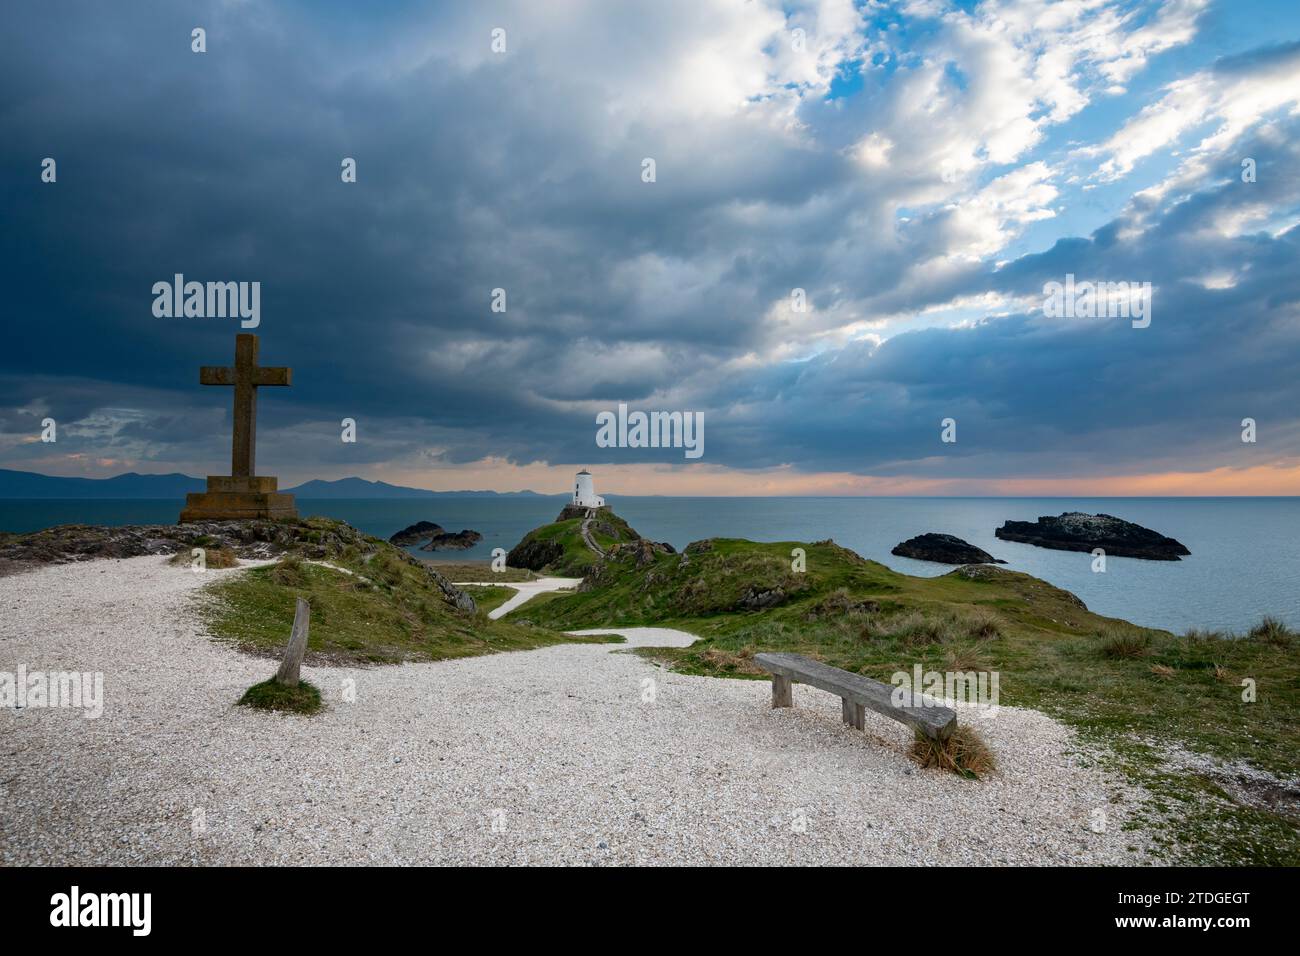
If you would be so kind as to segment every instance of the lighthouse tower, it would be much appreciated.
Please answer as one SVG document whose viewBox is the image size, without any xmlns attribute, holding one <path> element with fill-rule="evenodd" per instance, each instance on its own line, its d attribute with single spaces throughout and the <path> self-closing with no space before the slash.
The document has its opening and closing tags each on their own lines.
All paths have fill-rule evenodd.
<svg viewBox="0 0 1300 956">
<path fill-rule="evenodd" d="M 592 475 L 585 469 L 577 473 L 575 480 L 575 490 L 572 504 L 576 507 L 583 508 L 598 508 L 603 507 L 605 503 L 603 497 L 595 495 Z"/>
</svg>

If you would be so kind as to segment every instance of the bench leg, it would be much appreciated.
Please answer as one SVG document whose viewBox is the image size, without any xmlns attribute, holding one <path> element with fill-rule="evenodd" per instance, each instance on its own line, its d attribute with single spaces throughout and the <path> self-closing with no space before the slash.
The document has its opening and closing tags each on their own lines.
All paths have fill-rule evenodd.
<svg viewBox="0 0 1300 956">
<path fill-rule="evenodd" d="M 844 723 L 849 725 L 856 729 L 863 730 L 865 721 L 865 705 L 855 703 L 845 698 L 842 698 L 842 718 Z"/>
<path fill-rule="evenodd" d="M 772 708 L 792 707 L 792 682 L 790 678 L 774 674 L 772 682 Z"/>
</svg>

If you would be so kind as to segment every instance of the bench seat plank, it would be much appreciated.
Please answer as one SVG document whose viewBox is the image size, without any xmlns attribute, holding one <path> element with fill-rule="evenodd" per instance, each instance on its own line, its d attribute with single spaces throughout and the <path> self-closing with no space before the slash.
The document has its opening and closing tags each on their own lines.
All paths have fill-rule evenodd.
<svg viewBox="0 0 1300 956">
<path fill-rule="evenodd" d="M 810 685 L 840 696 L 844 701 L 865 707 L 910 726 L 931 739 L 944 740 L 951 734 L 956 725 L 956 712 L 947 706 L 927 706 L 917 703 L 895 706 L 892 697 L 895 687 L 826 664 L 798 654 L 786 653 L 759 653 L 754 658 L 755 663 L 776 676 Z M 846 706 L 844 713 L 848 717 L 849 711 Z M 925 699 L 920 693 L 915 698 Z"/>
</svg>

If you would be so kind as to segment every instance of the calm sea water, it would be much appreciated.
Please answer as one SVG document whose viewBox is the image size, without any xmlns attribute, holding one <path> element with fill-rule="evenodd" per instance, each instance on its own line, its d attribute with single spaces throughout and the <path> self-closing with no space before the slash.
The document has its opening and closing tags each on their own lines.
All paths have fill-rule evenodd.
<svg viewBox="0 0 1300 956">
<path fill-rule="evenodd" d="M 1007 561 L 1010 568 L 1032 574 L 1079 595 L 1093 611 L 1179 632 L 1192 626 L 1244 630 L 1268 613 L 1300 628 L 1300 498 L 657 498 L 611 497 L 613 508 L 643 535 L 681 548 L 693 540 L 717 535 L 769 541 L 833 539 L 861 554 L 910 575 L 938 575 L 950 568 L 890 555 L 889 550 L 901 540 L 926 531 L 952 533 Z M 299 500 L 300 512 L 341 518 L 368 533 L 384 537 L 418 520 L 431 520 L 452 531 L 468 528 L 483 533 L 483 542 L 466 552 L 411 553 L 434 560 L 487 559 L 495 547 L 509 549 L 531 528 L 554 519 L 565 499 L 549 498 L 458 498 L 415 500 Z M 1179 562 L 1156 562 L 1109 556 L 1106 574 L 1092 574 L 1089 553 L 1053 551 L 996 539 L 994 529 L 1007 519 L 1030 520 L 1071 510 L 1111 513 L 1181 540 L 1193 553 Z M 0 500 L 0 530 L 25 531 L 72 522 L 107 524 L 172 523 L 181 503 L 169 500 Z"/>
</svg>

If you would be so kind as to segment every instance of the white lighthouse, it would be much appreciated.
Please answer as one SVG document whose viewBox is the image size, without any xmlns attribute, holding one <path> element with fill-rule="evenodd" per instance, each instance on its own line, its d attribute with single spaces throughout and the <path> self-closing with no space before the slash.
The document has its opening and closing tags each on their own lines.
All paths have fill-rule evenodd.
<svg viewBox="0 0 1300 956">
<path fill-rule="evenodd" d="M 605 503 L 603 497 L 595 495 L 592 475 L 585 469 L 577 473 L 575 480 L 575 488 L 572 505 L 576 507 L 585 508 L 598 508 L 603 507 Z"/>
</svg>

